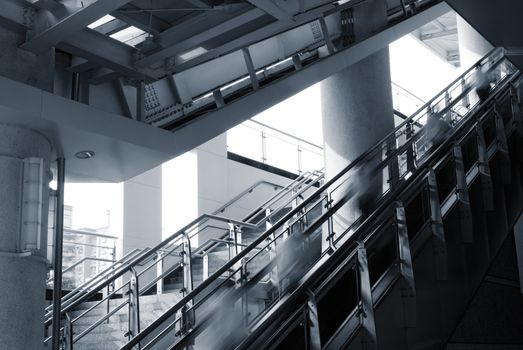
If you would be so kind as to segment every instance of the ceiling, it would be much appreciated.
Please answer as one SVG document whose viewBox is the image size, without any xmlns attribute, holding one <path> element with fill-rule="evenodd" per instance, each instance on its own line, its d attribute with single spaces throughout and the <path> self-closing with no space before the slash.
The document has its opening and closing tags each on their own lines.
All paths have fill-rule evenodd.
<svg viewBox="0 0 523 350">
<path fill-rule="evenodd" d="M 122 181 L 190 149 L 278 102 L 363 58 L 422 25 L 416 36 L 450 62 L 456 63 L 454 42 L 455 24 L 443 15 L 449 10 L 445 3 L 437 0 L 388 0 L 388 26 L 375 29 L 376 35 L 357 42 L 350 38 L 350 28 L 341 24 L 350 21 L 351 10 L 366 0 L 120 0 L 1 0 L 0 5 L 0 26 L 18 33 L 23 39 L 17 48 L 38 55 L 43 55 L 51 50 L 69 55 L 72 59 L 64 71 L 76 73 L 90 92 L 90 99 L 49 94 L 38 95 L 35 91 L 24 90 L 38 105 L 43 100 L 52 102 L 53 110 L 36 110 L 20 119 L 20 123 L 27 123 L 24 118 L 28 117 L 59 145 L 57 151 L 68 156 L 68 173 L 71 178 Z M 81 149 L 99 147 L 96 158 L 80 162 L 72 155 Z M 23 103 L 2 98 L 3 107 L 25 110 Z M 12 83 L 1 79 L 0 84 L 5 92 Z"/>
</svg>

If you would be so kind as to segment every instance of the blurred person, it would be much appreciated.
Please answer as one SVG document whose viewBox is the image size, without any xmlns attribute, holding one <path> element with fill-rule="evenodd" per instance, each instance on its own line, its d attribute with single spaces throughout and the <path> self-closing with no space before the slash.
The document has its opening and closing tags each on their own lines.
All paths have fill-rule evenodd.
<svg viewBox="0 0 523 350">
<path fill-rule="evenodd" d="M 494 72 L 488 70 L 490 69 L 489 65 L 485 64 L 481 68 L 477 70 L 474 83 L 476 92 L 481 103 L 483 103 L 488 97 L 490 93 L 491 89 L 491 83 L 495 82 Z"/>
<path fill-rule="evenodd" d="M 383 181 L 382 177 L 380 176 L 381 172 L 376 170 L 374 165 L 377 161 L 364 159 L 355 167 L 355 177 L 353 185 L 355 190 L 355 203 L 357 208 L 360 212 L 362 218 L 367 218 L 374 210 L 382 193 Z"/>
<path fill-rule="evenodd" d="M 424 127 L 425 144 L 427 145 L 427 149 L 430 150 L 435 148 L 439 146 L 446 139 L 448 131 L 451 129 L 451 125 L 445 120 L 442 114 L 434 110 L 433 110 L 428 113 L 426 125 Z"/>
</svg>

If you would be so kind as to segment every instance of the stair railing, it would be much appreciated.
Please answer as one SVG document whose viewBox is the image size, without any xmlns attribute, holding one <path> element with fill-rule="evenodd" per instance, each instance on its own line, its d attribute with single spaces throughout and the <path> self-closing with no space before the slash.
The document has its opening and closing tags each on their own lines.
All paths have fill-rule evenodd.
<svg viewBox="0 0 523 350">
<path fill-rule="evenodd" d="M 117 265 L 106 269 L 103 273 L 74 291 L 63 302 L 62 312 L 63 316 L 83 302 L 90 299 L 104 288 L 113 283 L 118 279 L 132 273 L 129 279 L 119 287 L 110 292 L 108 291 L 102 299 L 76 317 L 72 318 L 68 324 L 69 330 L 73 329 L 75 323 L 103 304 L 107 304 L 107 313 L 82 332 L 73 337 L 72 343 L 77 342 L 97 327 L 106 322 L 126 305 L 132 306 L 139 305 L 139 296 L 150 291 L 164 278 L 175 271 L 181 266 L 186 266 L 186 262 L 175 262 L 189 249 L 188 258 L 189 262 L 197 256 L 201 257 L 200 253 L 202 249 L 191 252 L 188 242 L 209 229 L 219 232 L 225 226 L 232 224 L 242 227 L 256 229 L 271 217 L 260 218 L 256 224 L 215 215 L 204 214 L 152 249 L 147 249 L 143 251 L 133 251 L 120 260 Z M 247 215 L 248 220 L 255 220 L 259 211 L 263 212 L 272 205 L 284 206 L 293 200 L 293 195 L 288 200 L 284 197 L 295 193 L 297 188 L 299 193 L 305 193 L 311 186 L 318 185 L 323 178 L 323 172 L 308 172 L 300 176 L 289 185 L 281 188 L 277 194 Z M 138 279 L 153 270 L 153 266 L 156 270 L 156 277 L 138 289 L 138 298 L 126 299 L 119 305 L 110 310 L 110 300 L 126 293 L 126 291 L 136 289 L 132 284 L 133 279 Z M 174 257 L 175 261 L 169 268 L 162 271 L 157 270 L 158 263 L 164 264 L 165 260 Z M 189 267 L 189 274 L 184 269 L 184 284 L 192 284 L 192 272 Z M 244 196 L 239 195 L 229 203 L 233 204 Z M 259 183 L 268 184 L 277 188 L 282 187 L 265 181 Z M 222 212 L 227 208 L 226 204 L 215 212 Z M 246 194 L 251 192 L 256 185 L 243 192 Z M 136 327 L 134 327 L 129 334 L 136 334 Z M 51 319 L 47 317 L 46 326 L 50 325 Z M 48 308 L 48 315 L 52 315 L 52 309 Z M 186 240 L 185 249 L 181 248 Z M 191 292 L 186 287 L 184 291 Z M 226 234 L 218 237 L 225 238 Z M 49 336 L 45 341 L 50 341 Z M 162 252 L 161 256 L 157 252 Z"/>
</svg>

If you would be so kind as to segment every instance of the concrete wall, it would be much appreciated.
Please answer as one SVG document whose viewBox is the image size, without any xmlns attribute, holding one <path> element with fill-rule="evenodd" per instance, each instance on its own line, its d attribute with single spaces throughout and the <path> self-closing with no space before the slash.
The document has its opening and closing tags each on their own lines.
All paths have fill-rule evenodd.
<svg viewBox="0 0 523 350">
<path fill-rule="evenodd" d="M 250 186 L 261 180 L 265 180 L 276 184 L 285 185 L 293 180 L 227 159 L 226 135 L 223 134 L 189 152 L 163 165 L 163 184 L 164 188 L 163 211 L 163 237 L 165 238 L 201 214 L 213 212 Z M 275 186 L 264 185 L 259 187 L 219 215 L 237 219 L 242 219 L 255 207 L 276 193 Z"/>
<path fill-rule="evenodd" d="M 124 255 L 132 249 L 137 248 L 151 247 L 161 241 L 162 205 L 162 195 L 161 180 L 162 178 L 161 167 L 156 167 L 144 173 L 129 180 L 124 183 L 124 194 L 123 237 L 122 243 Z"/>
</svg>

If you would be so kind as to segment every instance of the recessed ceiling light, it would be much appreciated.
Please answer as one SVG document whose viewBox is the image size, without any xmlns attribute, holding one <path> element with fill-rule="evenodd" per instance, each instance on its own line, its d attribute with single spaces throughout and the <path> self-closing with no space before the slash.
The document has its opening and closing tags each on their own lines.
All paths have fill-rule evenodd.
<svg viewBox="0 0 523 350">
<path fill-rule="evenodd" d="M 95 152 L 90 150 L 84 150 L 79 152 L 78 152 L 74 155 L 79 159 L 89 159 L 94 157 L 95 156 Z"/>
</svg>

